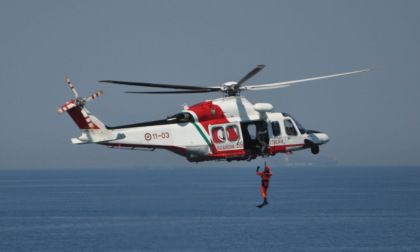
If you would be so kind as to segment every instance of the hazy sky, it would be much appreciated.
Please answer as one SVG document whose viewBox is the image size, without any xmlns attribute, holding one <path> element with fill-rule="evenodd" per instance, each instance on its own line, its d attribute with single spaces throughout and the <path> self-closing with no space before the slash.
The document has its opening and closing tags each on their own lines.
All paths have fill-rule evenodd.
<svg viewBox="0 0 420 252">
<path fill-rule="evenodd" d="M 128 167 L 147 166 L 254 166 L 262 160 L 250 162 L 213 162 L 195 165 L 187 162 L 185 158 L 163 150 L 151 152 L 113 150 L 97 145 L 71 145 L 70 138 L 80 136 L 80 131 L 66 114 L 58 115 L 55 110 L 74 97 L 63 79 L 68 74 L 80 94 L 86 96 L 102 88 L 104 95 L 87 105 L 88 109 L 108 125 L 113 126 L 162 119 L 181 110 L 181 104 L 193 105 L 207 99 L 220 98 L 220 93 L 192 95 L 154 96 L 125 94 L 124 91 L 140 91 L 140 88 L 99 83 L 96 81 L 107 79 L 193 85 L 220 85 L 227 81 L 237 81 L 258 64 L 265 64 L 266 68 L 246 84 L 261 84 L 312 77 L 374 67 L 378 70 L 360 74 L 300 84 L 289 88 L 244 93 L 251 102 L 270 102 L 276 111 L 289 112 L 307 128 L 321 131 L 330 135 L 330 142 L 322 147 L 319 155 L 338 159 L 341 165 L 420 165 L 420 117 L 418 111 L 420 107 L 420 1 L 249 1 L 168 1 L 0 1 L 0 35 L 1 131 L 0 168 Z M 268 159 L 272 164 L 281 159 L 282 154 Z M 308 150 L 294 155 L 308 155 Z"/>
</svg>

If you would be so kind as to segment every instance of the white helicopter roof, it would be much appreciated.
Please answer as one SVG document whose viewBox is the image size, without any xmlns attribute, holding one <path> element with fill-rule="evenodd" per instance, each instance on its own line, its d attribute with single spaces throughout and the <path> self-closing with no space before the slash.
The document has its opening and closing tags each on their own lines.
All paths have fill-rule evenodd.
<svg viewBox="0 0 420 252">
<path fill-rule="evenodd" d="M 231 96 L 229 97 L 225 97 L 213 100 L 213 104 L 218 105 L 222 110 L 227 118 L 237 117 L 242 118 L 247 118 L 254 115 L 259 115 L 259 111 L 258 113 L 254 108 L 254 105 L 245 98 L 246 97 L 240 96 Z"/>
</svg>

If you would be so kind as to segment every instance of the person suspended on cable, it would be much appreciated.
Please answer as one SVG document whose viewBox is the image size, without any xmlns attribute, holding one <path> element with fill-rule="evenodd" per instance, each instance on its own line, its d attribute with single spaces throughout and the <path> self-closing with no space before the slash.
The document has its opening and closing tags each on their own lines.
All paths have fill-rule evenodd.
<svg viewBox="0 0 420 252">
<path fill-rule="evenodd" d="M 261 176 L 261 194 L 264 200 L 262 204 L 257 206 L 258 207 L 260 208 L 268 204 L 267 196 L 267 192 L 269 185 L 269 181 L 272 175 L 272 173 L 269 166 L 265 165 L 265 168 L 263 172 L 259 172 L 260 166 L 257 167 L 256 174 L 257 175 Z"/>
</svg>

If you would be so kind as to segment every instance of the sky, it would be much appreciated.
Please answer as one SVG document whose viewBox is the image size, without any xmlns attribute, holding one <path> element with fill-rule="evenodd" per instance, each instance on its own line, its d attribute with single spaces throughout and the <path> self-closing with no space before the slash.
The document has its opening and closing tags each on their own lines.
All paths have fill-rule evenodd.
<svg viewBox="0 0 420 252">
<path fill-rule="evenodd" d="M 66 168 L 177 167 L 183 166 L 204 167 L 254 166 L 262 163 L 262 158 L 251 162 L 224 162 L 190 163 L 184 158 L 162 149 L 151 152 L 114 150 L 98 145 L 74 146 L 69 140 L 82 134 L 67 114 L 59 115 L 54 111 L 74 97 L 63 78 L 68 75 L 81 96 L 87 96 L 101 89 L 104 95 L 88 104 L 87 108 L 109 126 L 114 126 L 163 119 L 182 110 L 181 104 L 193 105 L 202 101 L 221 97 L 220 93 L 202 94 L 163 95 L 159 96 L 126 94 L 125 91 L 145 91 L 140 88 L 97 83 L 108 79 L 145 82 L 216 86 L 228 81 L 237 81 L 259 64 L 266 64 L 265 68 L 245 84 L 253 85 L 300 79 L 376 67 L 375 71 L 324 80 L 313 81 L 282 89 L 248 92 L 244 94 L 251 103 L 266 102 L 273 104 L 275 111 L 290 113 L 307 128 L 321 131 L 329 134 L 330 142 L 321 147 L 320 156 L 337 159 L 342 166 L 420 165 L 420 118 L 417 113 L 420 108 L 420 1 L 361 1 L 280 1 L 276 0 L 254 1 L 249 0 L 205 1 L 45 1 L 0 1 L 0 84 L 2 88 L 0 103 L 1 127 L 0 168 Z M 284 157 L 277 155 L 267 160 L 273 165 Z M 293 155 L 310 155 L 307 150 Z"/>
</svg>

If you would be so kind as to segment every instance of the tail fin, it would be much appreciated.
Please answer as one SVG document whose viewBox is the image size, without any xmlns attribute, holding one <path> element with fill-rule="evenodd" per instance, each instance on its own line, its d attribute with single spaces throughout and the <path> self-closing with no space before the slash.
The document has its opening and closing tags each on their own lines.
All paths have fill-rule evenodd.
<svg viewBox="0 0 420 252">
<path fill-rule="evenodd" d="M 70 116 L 76 124 L 81 130 L 86 129 L 95 129 L 106 128 L 103 124 L 102 122 L 101 122 L 95 117 L 96 120 L 92 120 L 94 116 L 90 115 L 90 114 L 85 108 L 75 107 L 67 111 Z"/>
<path fill-rule="evenodd" d="M 76 99 L 70 101 L 64 105 L 60 107 L 56 112 L 60 114 L 64 112 L 67 112 L 79 128 L 84 133 L 78 138 L 73 138 L 72 141 L 74 144 L 95 143 L 105 142 L 120 139 L 125 138 L 124 134 L 118 133 L 115 132 L 106 128 L 105 124 L 101 122 L 98 118 L 90 114 L 90 112 L 84 107 L 86 103 L 94 99 L 104 93 L 101 91 L 95 93 L 88 97 L 84 98 L 80 98 L 76 90 L 72 84 L 67 76 L 65 78 L 67 82 L 74 94 Z"/>
</svg>

